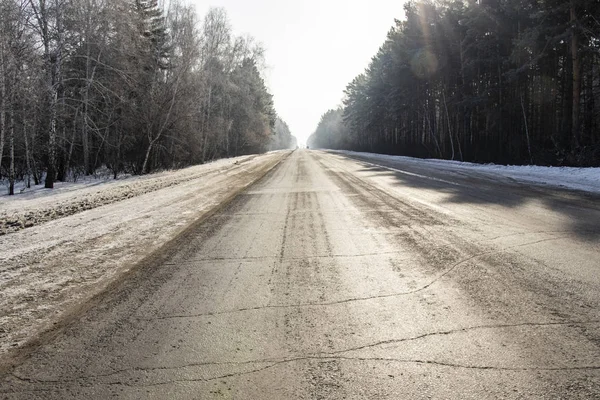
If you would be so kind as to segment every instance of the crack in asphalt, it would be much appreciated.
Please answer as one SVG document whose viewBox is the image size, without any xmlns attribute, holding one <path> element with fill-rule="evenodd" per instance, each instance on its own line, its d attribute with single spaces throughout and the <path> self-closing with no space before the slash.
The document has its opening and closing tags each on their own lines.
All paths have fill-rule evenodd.
<svg viewBox="0 0 600 400">
<path fill-rule="evenodd" d="M 379 295 L 351 298 L 326 302 L 301 303 L 285 305 L 270 305 L 238 308 L 238 309 L 191 314 L 169 315 L 150 318 L 138 318 L 145 321 L 189 318 L 191 319 L 209 316 L 227 315 L 236 313 L 269 309 L 281 309 L 298 308 L 319 307 L 336 305 L 381 299 L 405 296 L 415 294 L 426 290 L 459 267 L 474 259 L 495 254 L 500 254 L 513 249 L 532 245 L 546 241 L 563 239 L 566 237 L 560 237 L 556 238 L 550 238 L 519 244 L 496 250 L 492 250 L 479 253 L 463 259 L 455 263 L 426 284 L 414 289 L 407 291 Z M 297 259 L 316 258 L 320 258 L 321 256 L 316 257 L 306 257 Z M 376 253 L 380 255 L 386 253 Z M 322 256 L 324 259 L 328 256 Z"/>
<path fill-rule="evenodd" d="M 143 383 L 131 383 L 121 380 L 113 382 L 99 382 L 98 385 L 116 385 L 139 388 L 154 387 L 181 383 L 208 382 L 258 373 L 281 365 L 305 361 L 349 361 L 372 362 L 391 362 L 407 364 L 416 364 L 461 369 L 488 371 L 512 371 L 516 372 L 527 371 L 583 371 L 600 370 L 600 365 L 591 365 L 560 367 L 508 367 L 465 364 L 423 359 L 418 359 L 386 357 L 353 357 L 337 355 L 333 356 L 328 353 L 322 353 L 325 355 L 310 355 L 278 359 L 253 360 L 240 362 L 216 362 L 194 363 L 176 367 L 133 368 L 102 375 L 95 375 L 70 379 L 54 380 L 39 380 L 21 377 L 14 373 L 10 375 L 23 383 L 40 384 L 58 384 L 79 382 L 108 377 L 128 372 L 140 371 L 144 372 L 164 370 L 177 370 L 202 366 L 268 364 L 268 365 L 246 371 L 233 372 L 207 378 L 190 378 L 166 380 L 161 382 Z M 23 393 L 39 391 L 46 391 L 47 389 L 42 388 L 33 390 L 10 391 L 0 391 L 0 393 Z"/>
<path fill-rule="evenodd" d="M 455 269 L 473 259 L 487 255 L 499 253 L 503 251 L 489 251 L 471 256 L 456 263 L 451 267 L 440 274 L 426 284 L 416 289 L 406 291 L 380 295 L 351 298 L 326 302 L 302 303 L 286 305 L 270 305 L 250 307 L 245 307 L 236 309 L 192 314 L 169 315 L 149 318 L 138 318 L 146 321 L 191 318 L 199 318 L 207 316 L 212 316 L 225 315 L 243 312 L 264 310 L 265 309 L 283 309 L 328 306 L 380 299 L 404 296 L 418 293 L 427 289 Z"/>
<path fill-rule="evenodd" d="M 274 361 L 269 365 L 251 370 L 225 374 L 216 377 L 204 378 L 177 379 L 160 382 L 156 382 L 145 384 L 134 384 L 123 382 L 118 382 L 104 383 L 107 385 L 119 385 L 143 388 L 170 385 L 180 383 L 209 382 L 217 380 L 238 377 L 258 373 L 285 364 L 306 361 L 349 361 L 372 362 L 391 362 L 407 364 L 415 364 L 462 369 L 466 369 L 488 371 L 508 371 L 512 372 L 535 371 L 579 371 L 600 370 L 600 365 L 581 366 L 571 367 L 507 367 L 481 366 L 465 364 L 453 363 L 432 360 L 410 359 L 375 357 L 351 357 L 337 356 L 333 357 L 329 356 L 304 356 Z"/>
<path fill-rule="evenodd" d="M 336 351 L 315 353 L 302 356 L 282 358 L 271 358 L 241 361 L 231 361 L 219 362 L 207 361 L 169 367 L 165 366 L 153 367 L 136 367 L 112 371 L 108 373 L 83 376 L 67 379 L 38 379 L 23 377 L 14 372 L 10 373 L 12 377 L 24 383 L 31 384 L 58 384 L 78 382 L 109 377 L 126 373 L 143 372 L 169 371 L 210 366 L 238 366 L 262 364 L 270 364 L 265 366 L 247 371 L 233 372 L 209 378 L 180 379 L 146 384 L 135 385 L 122 382 L 109 382 L 101 383 L 107 385 L 120 384 L 136 387 L 147 387 L 184 382 L 206 382 L 260 372 L 282 364 L 301 361 L 318 360 L 331 361 L 336 360 L 359 361 L 380 361 L 408 363 L 467 369 L 506 371 L 566 371 L 589 370 L 600 370 L 600 366 L 592 365 L 561 367 L 510 367 L 464 364 L 422 359 L 406 359 L 390 357 L 364 357 L 343 355 L 346 353 L 368 349 L 388 344 L 393 344 L 413 341 L 435 336 L 444 336 L 457 333 L 483 329 L 499 329 L 521 327 L 579 326 L 586 325 L 600 324 L 600 320 L 585 321 L 528 322 L 508 324 L 493 324 L 468 327 L 442 331 L 437 331 L 406 338 L 385 340 L 361 346 Z"/>
<path fill-rule="evenodd" d="M 372 348 L 388 344 L 394 344 L 413 341 L 434 336 L 443 336 L 452 334 L 484 329 L 498 329 L 522 327 L 541 327 L 564 326 L 575 326 L 600 324 L 600 320 L 592 320 L 590 321 L 567 321 L 545 322 L 527 322 L 508 324 L 488 324 L 442 331 L 431 332 L 411 337 L 399 339 L 390 339 L 352 348 L 330 352 L 326 352 L 325 354 L 340 354 Z"/>
</svg>

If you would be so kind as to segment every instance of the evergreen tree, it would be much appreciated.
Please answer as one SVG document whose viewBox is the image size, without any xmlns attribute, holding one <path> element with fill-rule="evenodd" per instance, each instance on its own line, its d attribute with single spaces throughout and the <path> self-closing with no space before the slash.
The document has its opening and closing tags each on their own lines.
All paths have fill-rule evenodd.
<svg viewBox="0 0 600 400">
<path fill-rule="evenodd" d="M 436 2 L 412 1 L 405 5 L 406 20 L 397 21 L 367 69 L 347 86 L 344 101 L 343 139 L 338 139 L 339 131 L 323 129 L 327 122 L 322 119 L 313 138 L 314 144 L 320 146 L 426 157 L 436 157 L 480 162 L 600 165 L 600 106 L 599 53 L 600 42 L 599 3 L 592 0 L 555 1 L 527 0 L 441 0 Z"/>
</svg>

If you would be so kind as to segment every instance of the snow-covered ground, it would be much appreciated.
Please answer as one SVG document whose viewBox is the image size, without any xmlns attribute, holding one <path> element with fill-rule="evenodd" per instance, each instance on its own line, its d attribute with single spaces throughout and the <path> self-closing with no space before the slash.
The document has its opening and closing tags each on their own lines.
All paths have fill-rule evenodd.
<svg viewBox="0 0 600 400">
<path fill-rule="evenodd" d="M 212 172 L 217 168 L 223 168 L 233 164 L 248 161 L 256 156 L 245 156 L 234 159 L 221 159 L 208 164 L 175 171 L 170 171 L 149 175 L 132 177 L 128 176 L 121 177 L 117 180 L 112 180 L 109 174 L 92 177 L 84 177 L 75 182 L 57 182 L 54 189 L 45 189 L 43 185 L 27 189 L 23 182 L 19 182 L 16 187 L 14 196 L 8 196 L 8 189 L 4 190 L 0 196 L 0 235 L 26 228 L 56 219 L 75 214 L 79 212 L 176 185 L 199 178 L 208 173 Z"/>
<path fill-rule="evenodd" d="M 491 164 L 477 164 L 465 162 L 433 159 L 420 159 L 408 157 L 346 151 L 335 151 L 335 152 L 368 160 L 375 164 L 385 163 L 384 167 L 389 168 L 389 164 L 398 163 L 405 165 L 419 167 L 430 166 L 446 172 L 458 172 L 485 173 L 488 177 L 509 178 L 518 182 L 557 187 L 591 192 L 600 193 L 600 168 L 549 167 L 537 166 L 507 166 Z"/>
<path fill-rule="evenodd" d="M 0 248 L 0 354 L 20 345 L 41 331 L 46 329 L 64 312 L 92 297 L 148 255 L 176 236 L 187 227 L 237 192 L 249 186 L 290 153 L 283 151 L 257 156 L 248 156 L 222 160 L 177 171 L 170 171 L 152 175 L 115 180 L 97 179 L 68 184 L 59 184 L 55 190 L 39 189 L 27 190 L 14 196 L 0 196 Z"/>
</svg>

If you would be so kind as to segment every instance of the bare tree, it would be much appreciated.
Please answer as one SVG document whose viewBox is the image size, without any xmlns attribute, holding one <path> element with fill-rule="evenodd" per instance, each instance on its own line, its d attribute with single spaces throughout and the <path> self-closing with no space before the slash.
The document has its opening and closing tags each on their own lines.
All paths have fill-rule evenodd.
<svg viewBox="0 0 600 400">
<path fill-rule="evenodd" d="M 45 174 L 45 187 L 53 188 L 55 180 L 65 180 L 81 173 L 92 174 L 104 164 L 116 177 L 121 171 L 148 173 L 158 168 L 183 166 L 219 157 L 266 149 L 269 144 L 274 118 L 272 103 L 260 75 L 264 61 L 262 48 L 250 37 L 233 38 L 225 10 L 212 9 L 201 24 L 193 8 L 179 0 L 164 2 L 151 0 L 0 0 L 0 166 L 14 186 L 19 173 L 38 184 Z"/>
<path fill-rule="evenodd" d="M 54 0 L 53 7 L 44 0 L 29 0 L 37 24 L 36 28 L 43 46 L 43 51 L 44 67 L 46 74 L 46 86 L 49 118 L 48 127 L 48 139 L 47 148 L 48 158 L 45 185 L 46 188 L 53 188 L 56 171 L 56 163 L 57 119 L 58 95 L 58 87 L 60 83 L 62 60 L 62 37 L 61 4 L 60 0 Z"/>
</svg>

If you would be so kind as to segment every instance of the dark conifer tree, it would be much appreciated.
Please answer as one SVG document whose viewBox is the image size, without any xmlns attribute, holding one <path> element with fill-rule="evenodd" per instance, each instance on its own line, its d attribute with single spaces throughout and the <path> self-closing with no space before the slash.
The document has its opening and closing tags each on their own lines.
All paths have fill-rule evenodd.
<svg viewBox="0 0 600 400">
<path fill-rule="evenodd" d="M 321 128 L 328 121 L 322 120 L 312 140 L 315 145 L 356 150 L 481 162 L 571 165 L 600 165 L 600 66 L 600 3 L 592 0 L 551 1 L 531 0 L 411 1 L 405 5 L 405 20 L 397 21 L 367 69 L 347 86 L 344 104 L 344 122 L 336 132 L 343 131 L 343 139 L 327 137 L 333 130 Z"/>
</svg>

